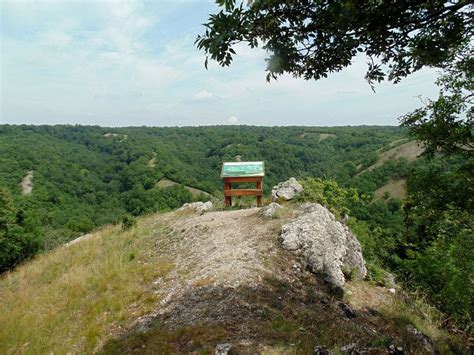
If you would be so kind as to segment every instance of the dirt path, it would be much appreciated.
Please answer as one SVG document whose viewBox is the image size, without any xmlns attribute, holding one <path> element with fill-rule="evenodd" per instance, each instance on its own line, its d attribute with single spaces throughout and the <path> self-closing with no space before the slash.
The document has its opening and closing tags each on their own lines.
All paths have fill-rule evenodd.
<svg viewBox="0 0 474 355">
<path fill-rule="evenodd" d="M 32 178 L 33 180 L 33 171 L 29 171 L 23 178 L 21 183 L 20 183 L 23 195 L 28 195 L 32 193 L 33 185 Z"/>
<path fill-rule="evenodd" d="M 281 250 L 278 245 L 274 234 L 268 232 L 278 230 L 282 222 L 277 220 L 263 222 L 258 216 L 258 208 L 233 211 L 207 213 L 201 216 L 194 215 L 172 221 L 169 239 L 163 241 L 157 246 L 167 250 L 167 255 L 174 260 L 174 271 L 164 280 L 157 280 L 162 307 L 157 314 L 165 314 L 171 312 L 183 298 L 189 298 L 189 293 L 204 287 L 221 288 L 257 287 L 261 283 L 264 276 L 271 274 L 275 276 L 275 269 L 273 262 Z M 210 299 L 208 304 L 202 303 L 200 307 L 185 307 L 180 313 L 173 312 L 173 317 L 167 322 L 173 326 L 184 325 L 203 320 L 205 312 L 216 306 Z"/>
</svg>

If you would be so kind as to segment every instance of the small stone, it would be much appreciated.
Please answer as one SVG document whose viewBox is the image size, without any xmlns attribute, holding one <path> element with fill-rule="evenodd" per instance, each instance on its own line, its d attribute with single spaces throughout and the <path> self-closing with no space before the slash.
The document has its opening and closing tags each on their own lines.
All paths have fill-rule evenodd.
<svg viewBox="0 0 474 355">
<path fill-rule="evenodd" d="M 340 349 L 343 354 L 358 354 L 357 348 L 357 344 L 354 343 L 343 346 L 341 349 Z"/>
<path fill-rule="evenodd" d="M 213 205 L 211 201 L 204 202 L 200 201 L 196 202 L 190 203 L 185 203 L 182 207 L 177 210 L 180 211 L 189 210 L 193 210 L 196 212 L 201 215 L 202 214 L 206 211 L 212 209 Z"/>
<path fill-rule="evenodd" d="M 435 353 L 435 350 L 430 338 L 425 334 L 422 332 L 418 330 L 412 325 L 407 325 L 406 328 L 407 332 L 411 333 L 423 346 L 428 353 Z"/>
<path fill-rule="evenodd" d="M 268 205 L 263 207 L 262 208 L 260 211 L 260 216 L 263 218 L 267 218 L 269 219 L 274 217 L 276 212 L 284 207 L 281 206 L 281 205 L 275 202 L 273 202 Z"/>
<path fill-rule="evenodd" d="M 348 305 L 344 303 L 340 302 L 342 303 L 339 303 L 339 307 L 344 313 L 347 318 L 352 319 L 350 318 L 355 318 L 357 315 L 355 311 Z"/>
<path fill-rule="evenodd" d="M 393 288 L 389 288 L 388 291 L 393 294 L 397 293 L 395 292 L 397 291 Z"/>
<path fill-rule="evenodd" d="M 370 308 L 369 307 L 367 311 L 369 315 L 374 316 L 379 316 L 380 314 L 377 310 Z"/>
<path fill-rule="evenodd" d="M 322 298 L 320 301 L 320 302 L 322 305 L 326 305 L 329 304 L 329 300 L 326 298 Z"/>
<path fill-rule="evenodd" d="M 314 349 L 313 354 L 316 355 L 332 355 L 332 352 L 330 350 L 323 346 L 316 346 Z"/>
<path fill-rule="evenodd" d="M 395 276 L 392 274 L 388 272 L 387 272 L 384 280 L 386 285 L 389 286 L 394 286 L 396 285 L 395 280 Z"/>
<path fill-rule="evenodd" d="M 222 343 L 216 345 L 214 353 L 216 355 L 227 355 L 232 347 L 230 343 Z"/>
</svg>

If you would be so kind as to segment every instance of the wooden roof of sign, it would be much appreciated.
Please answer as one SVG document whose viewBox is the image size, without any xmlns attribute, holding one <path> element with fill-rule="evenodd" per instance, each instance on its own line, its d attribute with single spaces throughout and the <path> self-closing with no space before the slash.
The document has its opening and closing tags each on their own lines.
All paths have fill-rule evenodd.
<svg viewBox="0 0 474 355">
<path fill-rule="evenodd" d="M 265 175 L 264 168 L 264 162 L 260 161 L 255 162 L 224 162 L 222 166 L 221 176 L 222 178 L 231 177 L 262 177 Z"/>
</svg>

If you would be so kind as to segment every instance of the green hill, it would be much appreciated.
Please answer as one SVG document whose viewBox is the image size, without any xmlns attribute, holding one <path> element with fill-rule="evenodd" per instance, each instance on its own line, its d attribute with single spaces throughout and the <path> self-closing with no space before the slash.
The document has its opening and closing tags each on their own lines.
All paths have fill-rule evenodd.
<svg viewBox="0 0 474 355">
<path fill-rule="evenodd" d="M 0 187 L 9 191 L 22 213 L 37 226 L 41 226 L 43 248 L 50 249 L 104 224 L 118 222 L 124 214 L 140 215 L 157 211 L 174 209 L 195 198 L 204 198 L 199 193 L 219 195 L 221 191 L 220 167 L 223 161 L 234 161 L 238 154 L 242 160 L 265 160 L 267 172 L 263 189 L 267 195 L 272 186 L 292 176 L 299 178 L 316 177 L 336 180 L 344 186 L 356 186 L 361 192 L 370 194 L 387 181 L 394 166 L 380 176 L 373 174 L 356 178 L 357 166 L 369 167 L 377 160 L 378 150 L 406 136 L 401 129 L 394 127 L 267 127 L 231 126 L 168 128 L 110 128 L 83 126 L 22 126 L 0 125 Z M 21 197 L 21 183 L 30 171 L 32 175 L 28 182 L 31 193 Z M 162 183 L 170 180 L 177 184 Z"/>
</svg>

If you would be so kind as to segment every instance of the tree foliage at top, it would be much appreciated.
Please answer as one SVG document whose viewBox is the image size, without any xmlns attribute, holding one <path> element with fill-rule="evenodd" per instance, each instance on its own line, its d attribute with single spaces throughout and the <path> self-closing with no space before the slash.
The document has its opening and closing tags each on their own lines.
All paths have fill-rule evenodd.
<svg viewBox="0 0 474 355">
<path fill-rule="evenodd" d="M 450 155 L 459 154 L 468 157 L 474 157 L 474 111 L 473 107 L 474 99 L 474 52 L 466 46 L 458 55 L 454 62 L 445 69 L 445 73 L 436 81 L 440 89 L 439 97 L 435 100 L 428 100 L 424 106 L 404 116 L 401 121 L 403 126 L 410 128 L 411 134 L 424 143 L 426 147 L 426 153 L 431 156 L 440 151 Z"/>
<path fill-rule="evenodd" d="M 366 78 L 371 82 L 386 79 L 396 82 L 425 66 L 443 67 L 452 62 L 460 48 L 465 46 L 472 31 L 472 1 L 381 1 L 377 0 L 363 1 L 346 0 L 338 1 L 308 0 L 256 0 L 238 4 L 233 0 L 217 0 L 222 9 L 218 13 L 210 15 L 209 21 L 205 24 L 205 33 L 196 40 L 198 48 L 203 49 L 210 58 L 225 66 L 230 64 L 235 53 L 233 46 L 241 41 L 253 48 L 261 45 L 271 54 L 267 61 L 268 80 L 284 73 L 289 73 L 305 79 L 319 79 L 350 65 L 353 58 L 360 52 L 365 53 L 369 59 Z"/>
</svg>

